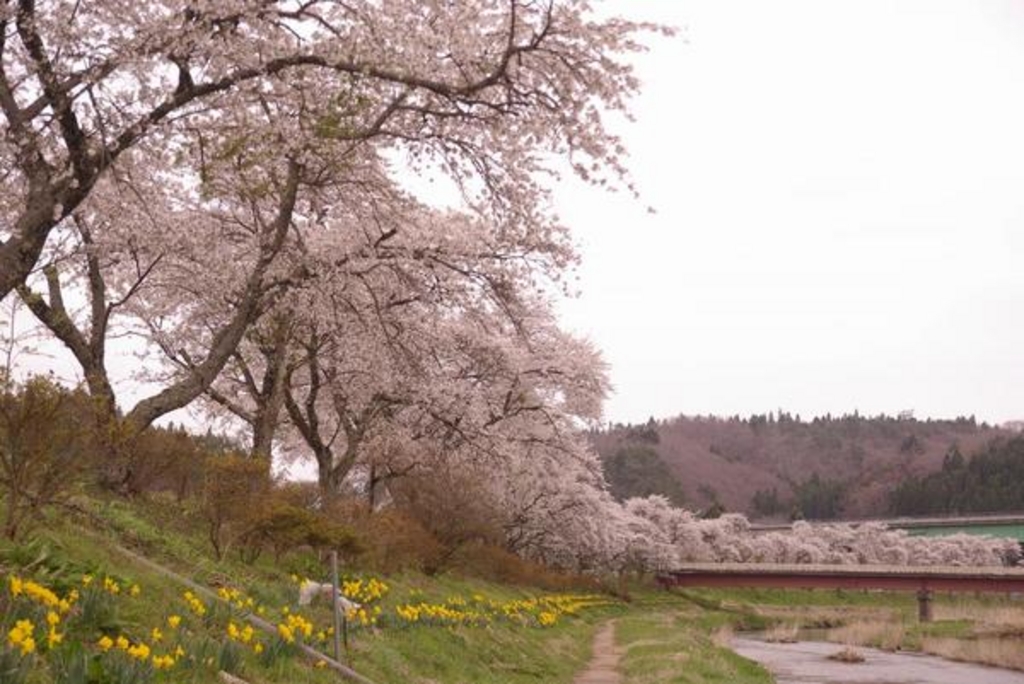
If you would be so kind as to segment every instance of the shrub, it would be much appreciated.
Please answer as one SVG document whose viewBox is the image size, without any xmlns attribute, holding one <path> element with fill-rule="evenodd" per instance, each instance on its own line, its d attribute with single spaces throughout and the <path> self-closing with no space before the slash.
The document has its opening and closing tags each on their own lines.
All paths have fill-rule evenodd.
<svg viewBox="0 0 1024 684">
<path fill-rule="evenodd" d="M 208 524 L 208 537 L 218 560 L 222 558 L 233 542 L 250 530 L 259 507 L 255 504 L 264 501 L 271 488 L 268 462 L 248 458 L 235 454 L 225 454 L 206 458 L 202 503 L 202 513 Z"/>
<path fill-rule="evenodd" d="M 247 529 L 241 536 L 243 561 L 253 562 L 265 548 L 271 549 L 278 561 L 283 553 L 302 546 L 307 546 L 315 550 L 333 549 L 343 553 L 354 553 L 358 547 L 355 537 L 348 528 L 320 513 L 288 502 L 286 497 L 274 491 L 268 504 L 261 507 L 261 511 L 249 521 Z"/>
<path fill-rule="evenodd" d="M 202 483 L 203 469 L 202 454 L 195 440 L 186 431 L 151 428 L 136 435 L 127 448 L 129 455 L 129 475 L 127 485 L 129 491 L 133 493 L 152 491 L 171 491 L 180 503 Z"/>
<path fill-rule="evenodd" d="M 421 523 L 402 511 L 392 508 L 371 514 L 367 510 L 364 502 L 352 500 L 334 502 L 328 513 L 332 518 L 345 520 L 352 530 L 361 551 L 360 561 L 369 568 L 382 573 L 393 573 L 408 569 L 421 571 L 427 568 L 436 567 L 443 552 L 443 547 Z"/>
<path fill-rule="evenodd" d="M 422 569 L 429 574 L 442 571 L 461 546 L 468 544 L 481 544 L 498 545 L 505 541 L 498 512 L 481 481 L 466 471 L 451 468 L 434 470 L 427 474 L 406 478 L 394 489 L 399 508 L 427 529 L 440 546 L 440 552 Z"/>
<path fill-rule="evenodd" d="M 5 514 L 3 533 L 9 539 L 15 539 L 22 530 L 25 522 L 34 518 L 40 509 L 59 500 L 79 478 L 93 445 L 93 436 L 80 426 L 94 424 L 90 418 L 91 404 L 83 392 L 66 390 L 46 378 L 33 378 L 20 387 L 8 385 L 0 389 L 0 486 L 4 488 Z"/>
<path fill-rule="evenodd" d="M 542 564 L 523 558 L 505 549 L 491 545 L 479 544 L 471 544 L 463 547 L 452 558 L 451 565 L 469 575 L 501 583 L 535 587 L 551 591 L 561 591 L 572 589 L 596 590 L 598 585 L 594 578 L 562 573 Z"/>
</svg>

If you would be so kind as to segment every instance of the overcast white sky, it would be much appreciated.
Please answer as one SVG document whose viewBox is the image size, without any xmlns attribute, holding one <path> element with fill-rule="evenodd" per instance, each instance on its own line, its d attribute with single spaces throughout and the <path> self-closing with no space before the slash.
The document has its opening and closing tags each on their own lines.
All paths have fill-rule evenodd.
<svg viewBox="0 0 1024 684">
<path fill-rule="evenodd" d="M 608 420 L 633 422 L 680 414 L 750 414 L 783 408 L 806 417 L 831 412 L 893 413 L 912 408 L 918 417 L 969 415 L 997 423 L 1024 415 L 1024 0 L 605 0 L 599 11 L 670 24 L 681 30 L 676 38 L 650 37 L 651 51 L 636 62 L 646 89 L 633 108 L 638 122 L 621 127 L 642 199 L 608 194 L 568 180 L 556 192 L 559 213 L 572 228 L 583 253 L 578 299 L 562 303 L 563 322 L 603 348 L 615 389 L 605 411 Z"/>
<path fill-rule="evenodd" d="M 680 28 L 679 37 L 650 39 L 651 51 L 637 62 L 646 91 L 635 104 L 636 124 L 622 127 L 642 202 L 566 183 L 557 192 L 559 211 L 579 239 L 584 259 L 578 300 L 564 303 L 563 320 L 603 348 L 616 390 L 605 411 L 611 421 L 636 421 L 685 413 L 746 414 L 782 408 L 802 414 L 914 410 L 918 418 L 974 414 L 991 422 L 1024 417 L 1024 4 L 1018 0 L 618 0 L 602 5 L 620 15 L 666 22 Z"/>
</svg>

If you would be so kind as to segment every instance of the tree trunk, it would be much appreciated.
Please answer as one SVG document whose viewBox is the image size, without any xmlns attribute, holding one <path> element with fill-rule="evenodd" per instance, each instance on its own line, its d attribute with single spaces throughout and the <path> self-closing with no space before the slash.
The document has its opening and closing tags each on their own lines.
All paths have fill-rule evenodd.
<svg viewBox="0 0 1024 684">
<path fill-rule="evenodd" d="M 325 463 L 321 454 L 316 454 L 318 465 L 318 487 L 321 498 L 324 503 L 332 501 L 337 497 L 337 489 L 334 485 L 329 460 Z M 330 453 L 326 456 L 330 459 Z"/>
<path fill-rule="evenodd" d="M 284 402 L 287 364 L 290 332 L 290 317 L 284 316 L 274 321 L 270 343 L 262 349 L 266 364 L 262 384 L 257 399 L 257 407 L 253 422 L 253 437 L 252 454 L 253 458 L 264 458 L 269 462 L 272 457 L 272 448 Z"/>
<path fill-rule="evenodd" d="M 36 266 L 44 248 L 47 238 L 55 223 L 53 216 L 55 205 L 51 194 L 29 191 L 29 207 L 17 220 L 11 237 L 0 245 L 0 301 L 23 284 Z"/>
<path fill-rule="evenodd" d="M 271 225 L 267 227 L 268 244 L 261 246 L 260 259 L 247 280 L 238 304 L 231 319 L 215 334 L 206 358 L 190 370 L 185 377 L 155 395 L 141 401 L 128 413 L 126 420 L 138 430 L 147 427 L 160 416 L 187 405 L 202 394 L 209 388 L 236 350 L 247 330 L 259 317 L 268 303 L 265 290 L 265 276 L 284 243 L 296 204 L 300 180 L 300 166 L 294 161 L 289 164 L 288 178 L 279 200 L 278 213 Z"/>
</svg>

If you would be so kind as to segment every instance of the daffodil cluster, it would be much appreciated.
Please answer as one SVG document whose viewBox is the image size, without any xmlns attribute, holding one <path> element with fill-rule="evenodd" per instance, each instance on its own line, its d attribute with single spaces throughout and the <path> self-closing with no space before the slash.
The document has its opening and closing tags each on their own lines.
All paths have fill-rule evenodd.
<svg viewBox="0 0 1024 684">
<path fill-rule="evenodd" d="M 377 625 L 379 617 L 382 611 L 381 606 L 375 606 L 369 610 L 363 607 L 349 609 L 345 614 L 346 619 L 350 625 L 365 627 L 372 627 Z"/>
<path fill-rule="evenodd" d="M 53 648 L 63 641 L 63 634 L 58 631 L 61 623 L 61 614 L 51 610 L 46 613 L 47 631 L 47 644 L 48 648 Z"/>
<path fill-rule="evenodd" d="M 399 618 L 409 624 L 421 624 L 450 626 L 461 625 L 484 625 L 490 621 L 490 617 L 483 613 L 471 610 L 467 611 L 441 604 L 433 604 L 422 602 L 417 604 L 406 604 L 397 606 L 395 610 Z"/>
<path fill-rule="evenodd" d="M 277 625 L 277 630 L 278 634 L 285 643 L 291 644 L 295 643 L 297 639 L 309 639 L 313 633 L 313 623 L 296 613 L 289 613 L 286 617 L 286 619 Z"/>
<path fill-rule="evenodd" d="M 133 642 L 127 637 L 122 634 L 113 639 L 108 635 L 104 635 L 95 644 L 101 652 L 106 653 L 111 651 L 123 653 L 130 658 L 141 663 L 149 663 L 156 670 L 167 670 L 173 667 L 187 653 L 179 644 L 173 651 L 162 654 L 154 653 L 152 647 L 144 642 Z"/>
<path fill-rule="evenodd" d="M 190 591 L 185 591 L 183 596 L 190 610 L 196 615 L 200 617 L 205 616 L 207 609 L 204 603 Z"/>
<path fill-rule="evenodd" d="M 66 597 L 62 599 L 50 589 L 31 580 L 26 580 L 12 574 L 8 580 L 8 587 L 12 598 L 25 597 L 30 601 L 50 609 L 56 609 L 62 614 L 68 613 L 79 596 L 77 590 L 72 590 Z"/>
<path fill-rule="evenodd" d="M 104 577 L 103 584 L 103 589 L 109 593 L 113 595 L 118 595 L 120 592 L 120 584 L 115 580 L 109 577 Z"/>
<path fill-rule="evenodd" d="M 6 649 L 8 656 L 21 661 L 28 668 L 49 668 L 52 664 L 50 652 L 66 641 L 84 642 L 95 654 L 97 666 L 114 681 L 147 681 L 154 672 L 172 670 L 182 662 L 191 667 L 216 667 L 216 662 L 203 645 L 193 654 L 189 646 L 192 639 L 220 626 L 222 644 L 237 644 L 259 657 L 272 645 L 262 640 L 254 627 L 236 618 L 223 621 L 195 591 L 182 592 L 183 603 L 179 611 L 165 616 L 155 625 L 133 628 L 132 633 L 111 631 L 98 634 L 94 623 L 81 621 L 95 599 L 107 602 L 126 601 L 144 594 L 139 584 L 99 574 L 83 574 L 78 585 L 63 596 L 36 581 L 13 575 L 1 579 L 0 587 L 7 590 L 11 600 L 0 601 L 0 609 L 18 610 L 7 614 L 5 623 L 9 628 L 0 647 Z M 310 619 L 283 606 L 281 622 L 278 626 L 279 646 L 300 642 L 314 643 L 314 636 L 325 644 L 334 630 L 317 631 Z M 266 610 L 237 589 L 223 586 L 217 592 L 219 598 L 228 603 L 232 610 L 261 613 Z M 371 597 L 375 600 L 387 592 L 386 585 L 376 580 L 362 582 L 349 588 L 363 598 Z M 361 609 L 354 618 L 358 623 L 371 624 L 382 609 L 371 609 Z M 194 623 L 196 634 L 188 623 L 198 617 Z"/>
<path fill-rule="evenodd" d="M 36 643 L 34 637 L 34 626 L 30 620 L 24 619 L 16 622 L 14 627 L 9 631 L 7 639 L 9 645 L 18 649 L 22 655 L 27 655 L 36 651 Z"/>
<path fill-rule="evenodd" d="M 474 594 L 470 601 L 458 596 L 450 597 L 443 603 L 422 602 L 401 604 L 395 608 L 395 613 L 401 622 L 406 624 L 454 626 L 459 625 L 468 626 L 489 624 L 498 618 L 526 625 L 531 624 L 542 627 L 554 626 L 562 615 L 573 615 L 583 608 L 607 604 L 606 600 L 598 596 L 560 595 L 508 601 L 501 603 L 488 599 L 480 594 Z"/>
<path fill-rule="evenodd" d="M 390 587 L 382 581 L 375 578 L 368 579 L 355 579 L 343 581 L 340 590 L 344 597 L 362 604 L 369 604 L 383 599 L 390 592 Z"/>
<path fill-rule="evenodd" d="M 544 611 L 539 613 L 537 617 L 539 624 L 544 627 L 552 626 L 558 622 L 558 614 L 550 611 Z"/>
<path fill-rule="evenodd" d="M 263 607 L 257 605 L 254 599 L 250 596 L 246 596 L 243 592 L 236 588 L 230 587 L 220 587 L 217 591 L 217 596 L 222 600 L 228 603 L 234 608 L 241 611 L 256 611 L 261 613 L 263 612 L 256 609 Z"/>
<path fill-rule="evenodd" d="M 34 581 L 11 575 L 8 579 L 8 589 L 12 600 L 24 600 L 46 625 L 40 638 L 45 638 L 46 649 L 51 649 L 62 643 L 64 636 L 61 625 L 64 617 L 70 613 L 79 596 L 78 591 L 73 589 L 62 599 L 52 590 Z M 7 643 L 23 655 L 35 652 L 38 646 L 35 636 L 35 626 L 31 619 L 19 619 L 8 633 Z"/>
</svg>

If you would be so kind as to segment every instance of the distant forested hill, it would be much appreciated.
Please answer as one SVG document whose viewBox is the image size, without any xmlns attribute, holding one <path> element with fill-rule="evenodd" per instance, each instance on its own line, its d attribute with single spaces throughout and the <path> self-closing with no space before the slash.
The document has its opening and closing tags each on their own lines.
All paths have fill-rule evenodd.
<svg viewBox="0 0 1024 684">
<path fill-rule="evenodd" d="M 908 515 L 987 513 L 995 511 L 1024 511 L 1024 435 L 1006 439 L 997 439 L 973 455 L 965 457 L 959 449 L 951 450 L 943 460 L 941 469 L 922 477 L 909 478 L 901 483 L 891 495 L 891 508 L 898 515 Z"/>
<path fill-rule="evenodd" d="M 693 417 L 684 416 L 637 425 L 617 425 L 591 434 L 603 461 L 613 494 L 621 498 L 659 492 L 692 508 L 743 512 L 756 519 L 801 517 L 821 519 L 887 516 L 896 490 L 901 484 L 922 481 L 927 475 L 942 471 L 945 457 L 954 450 L 967 455 L 986 448 L 993 439 L 1011 437 L 1011 432 L 963 417 L 952 420 L 918 420 L 908 417 L 846 415 L 817 417 L 809 421 L 782 411 L 745 418 Z"/>
</svg>

